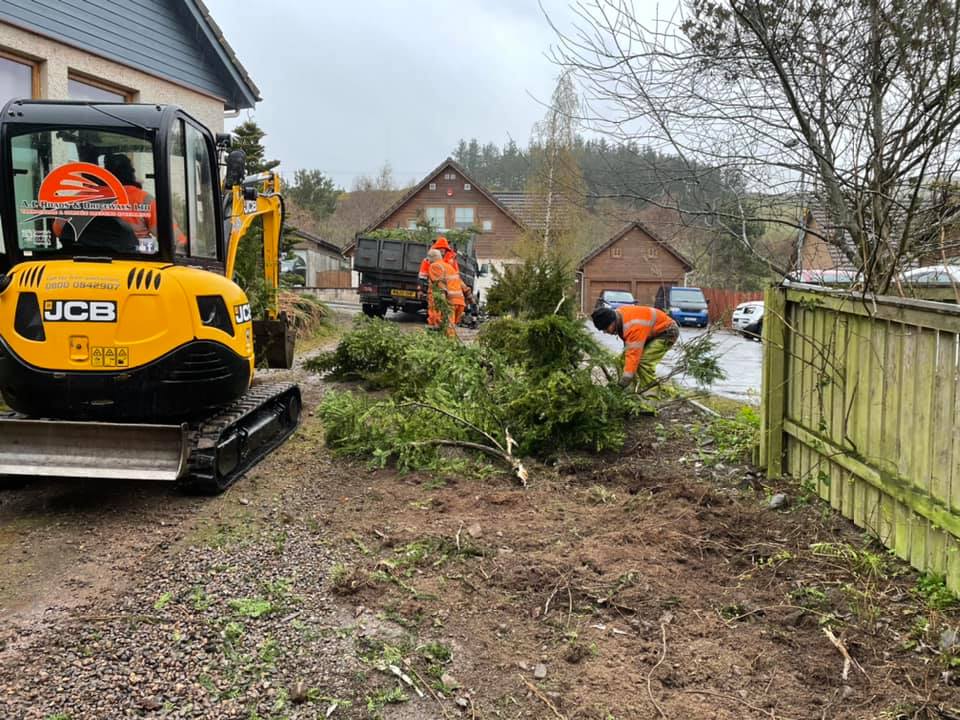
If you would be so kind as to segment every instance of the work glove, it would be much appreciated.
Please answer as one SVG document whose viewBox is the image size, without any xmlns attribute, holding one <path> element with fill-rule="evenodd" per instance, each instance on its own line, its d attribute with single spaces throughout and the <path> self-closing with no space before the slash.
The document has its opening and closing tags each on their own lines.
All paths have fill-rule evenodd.
<svg viewBox="0 0 960 720">
<path fill-rule="evenodd" d="M 634 379 L 633 377 L 626 376 L 622 376 L 618 383 L 619 387 L 626 389 L 630 386 Z"/>
</svg>

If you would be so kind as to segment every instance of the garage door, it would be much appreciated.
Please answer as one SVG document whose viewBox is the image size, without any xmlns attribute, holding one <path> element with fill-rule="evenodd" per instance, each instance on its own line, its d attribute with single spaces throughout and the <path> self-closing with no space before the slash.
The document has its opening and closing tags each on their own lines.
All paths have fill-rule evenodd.
<svg viewBox="0 0 960 720">
<path fill-rule="evenodd" d="M 669 287 L 674 284 L 668 281 L 664 282 L 635 281 L 634 285 L 633 294 L 638 303 L 645 305 L 654 305 L 657 295 L 657 293 L 661 286 Z"/>
<path fill-rule="evenodd" d="M 584 312 L 588 313 L 592 312 L 601 293 L 605 290 L 615 290 L 632 292 L 632 281 L 589 281 L 589 289 L 587 297 L 588 302 L 584 305 Z"/>
</svg>

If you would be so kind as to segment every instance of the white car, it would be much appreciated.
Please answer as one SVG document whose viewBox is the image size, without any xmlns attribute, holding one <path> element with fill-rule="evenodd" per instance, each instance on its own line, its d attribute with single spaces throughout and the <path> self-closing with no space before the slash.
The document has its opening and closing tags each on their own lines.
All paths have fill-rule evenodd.
<svg viewBox="0 0 960 720">
<path fill-rule="evenodd" d="M 735 331 L 742 334 L 746 337 L 759 338 L 762 331 L 762 320 L 764 312 L 764 301 L 747 301 L 738 305 L 734 311 L 732 317 L 732 326 Z"/>
<path fill-rule="evenodd" d="M 901 282 L 906 285 L 925 286 L 955 286 L 960 285 L 960 265 L 941 265 L 914 268 L 901 273 Z"/>
</svg>

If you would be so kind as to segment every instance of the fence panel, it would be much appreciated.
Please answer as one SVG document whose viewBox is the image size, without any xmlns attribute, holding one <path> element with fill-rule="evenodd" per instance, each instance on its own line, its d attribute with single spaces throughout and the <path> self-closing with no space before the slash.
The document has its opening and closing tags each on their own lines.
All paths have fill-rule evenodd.
<svg viewBox="0 0 960 720">
<path fill-rule="evenodd" d="M 761 292 L 751 292 L 712 288 L 701 288 L 705 298 L 708 302 L 708 308 L 709 322 L 714 323 L 720 322 L 726 326 L 731 324 L 732 313 L 740 303 L 752 300 L 763 300 L 765 295 Z"/>
<path fill-rule="evenodd" d="M 761 462 L 771 477 L 790 474 L 859 526 L 871 531 L 899 556 L 918 568 L 944 574 L 952 591 L 960 592 L 960 367 L 960 308 L 939 303 L 883 297 L 865 300 L 852 294 L 805 285 L 790 284 L 767 291 L 765 300 L 763 393 Z"/>
</svg>

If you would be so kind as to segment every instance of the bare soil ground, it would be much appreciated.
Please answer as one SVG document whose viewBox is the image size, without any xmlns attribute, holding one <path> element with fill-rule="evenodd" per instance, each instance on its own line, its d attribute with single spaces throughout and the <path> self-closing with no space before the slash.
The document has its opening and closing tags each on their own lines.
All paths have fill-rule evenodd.
<svg viewBox="0 0 960 720">
<path fill-rule="evenodd" d="M 696 410 L 677 405 L 638 423 L 623 454 L 607 456 L 559 456 L 532 468 L 528 489 L 497 472 L 449 478 L 399 474 L 329 456 L 317 418 L 306 416 L 298 435 L 219 499 L 183 498 L 159 486 L 41 482 L 0 496 L 0 719 L 223 718 L 552 718 L 618 720 L 637 718 L 959 718 L 960 688 L 944 647 L 960 623 L 957 610 L 937 610 L 918 588 L 916 574 L 797 487 L 785 487 L 790 502 L 779 511 L 768 508 L 770 489 L 744 465 L 712 466 L 699 446 L 704 418 Z M 304 373 L 292 374 L 302 381 L 308 411 L 327 387 Z"/>
</svg>

